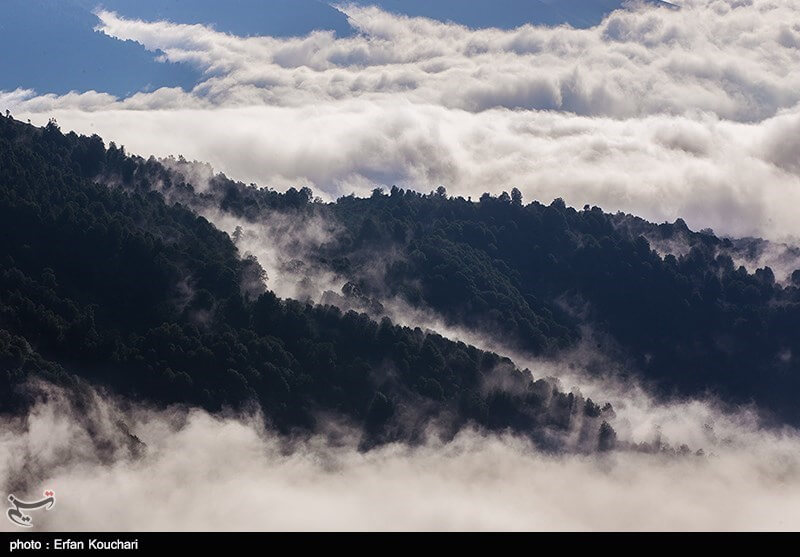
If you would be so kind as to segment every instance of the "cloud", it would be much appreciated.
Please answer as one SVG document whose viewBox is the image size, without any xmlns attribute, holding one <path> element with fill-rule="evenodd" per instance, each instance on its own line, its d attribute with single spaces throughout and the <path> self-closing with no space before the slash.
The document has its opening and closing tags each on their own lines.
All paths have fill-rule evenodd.
<svg viewBox="0 0 800 557">
<path fill-rule="evenodd" d="M 635 213 L 658 222 L 683 217 L 694 228 L 712 227 L 719 233 L 793 241 L 800 233 L 792 208 L 800 201 L 800 170 L 795 157 L 800 117 L 800 51 L 794 42 L 800 27 L 790 23 L 800 7 L 798 0 L 755 3 L 718 0 L 685 1 L 680 11 L 646 8 L 611 13 L 600 25 L 589 29 L 523 26 L 514 30 L 473 30 L 456 25 L 389 14 L 375 8 L 343 7 L 359 33 L 346 39 L 321 31 L 300 38 L 236 37 L 203 26 L 129 20 L 110 12 L 99 12 L 101 32 L 160 50 L 167 60 L 189 62 L 205 72 L 194 90 L 164 89 L 120 99 L 98 92 L 37 96 L 31 91 L 0 92 L 0 106 L 40 124 L 53 115 L 63 126 L 125 144 L 129 151 L 160 156 L 173 154 L 208 161 L 231 177 L 279 188 L 308 185 L 325 198 L 396 184 L 426 191 L 445 184 L 450 194 L 472 196 L 519 187 L 528 200 L 561 197 L 574 206 L 588 204 Z"/>
<path fill-rule="evenodd" d="M 598 26 L 588 30 L 525 26 L 507 32 L 495 29 L 474 30 L 452 24 L 389 14 L 376 8 L 342 6 L 360 35 L 340 39 L 330 32 L 316 32 L 306 37 L 281 40 L 269 37 L 238 38 L 202 26 L 126 20 L 110 12 L 100 12 L 100 30 L 116 38 L 138 41 L 150 50 L 162 49 L 167 60 L 193 63 L 210 76 L 196 91 L 221 103 L 240 102 L 245 91 L 280 105 L 298 105 L 310 102 L 386 94 L 420 102 L 473 111 L 495 108 L 561 110 L 588 116 L 632 117 L 653 114 L 686 114 L 700 111 L 711 112 L 722 118 L 744 121 L 761 120 L 800 102 L 800 53 L 791 40 L 796 31 L 786 25 L 800 6 L 796 0 L 785 0 L 767 3 L 730 3 L 718 1 L 690 3 L 678 11 L 646 8 L 613 12 Z"/>
<path fill-rule="evenodd" d="M 420 446 L 389 445 L 366 453 L 358 452 L 345 429 L 338 437 L 316 436 L 293 440 L 279 437 L 265 429 L 259 415 L 215 417 L 200 411 L 176 408 L 158 411 L 95 396 L 89 407 L 95 418 L 88 424 L 63 397 L 53 392 L 24 419 L 0 432 L 0 478 L 32 462 L 45 465 L 35 468 L 25 494 L 50 488 L 56 491 L 57 505 L 51 512 L 35 511 L 36 530 L 74 531 L 119 530 L 610 530 L 796 530 L 800 502 L 800 444 L 796 433 L 741 429 L 734 437 L 707 444 L 706 456 L 620 452 L 596 456 L 537 454 L 527 441 L 507 435 L 489 436 L 466 430 L 448 444 L 432 439 Z M 120 439 L 115 420 L 123 420 L 146 446 L 138 458 L 123 449 L 100 457 L 94 438 Z M 0 529 L 10 530 L 14 527 L 3 521 Z"/>
<path fill-rule="evenodd" d="M 701 120 L 663 116 L 623 120 L 578 117 L 550 112 L 492 110 L 476 114 L 428 105 L 345 101 L 312 107 L 253 107 L 229 109 L 148 111 L 121 110 L 93 112 L 55 110 L 38 117 L 55 116 L 62 124 L 124 143 L 131 152 L 184 155 L 188 158 L 208 161 L 230 176 L 280 189 L 307 185 L 327 199 L 353 192 L 365 194 L 377 185 L 397 185 L 429 191 L 445 184 L 450 194 L 477 197 L 485 191 L 501 192 L 517 186 L 527 198 L 548 201 L 560 196 L 573 206 L 598 205 L 608 210 L 624 210 L 659 222 L 682 217 L 694 228 L 710 227 L 720 233 L 785 239 L 800 236 L 800 227 L 792 209 L 800 200 L 800 175 L 793 170 L 790 130 L 797 125 L 800 114 L 786 113 L 757 125 L 720 121 L 712 117 Z"/>
</svg>

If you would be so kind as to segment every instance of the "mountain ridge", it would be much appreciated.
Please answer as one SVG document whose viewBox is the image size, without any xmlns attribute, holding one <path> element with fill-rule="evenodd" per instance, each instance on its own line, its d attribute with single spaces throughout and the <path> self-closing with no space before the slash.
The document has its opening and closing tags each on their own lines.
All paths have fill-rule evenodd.
<svg viewBox="0 0 800 557">
<path fill-rule="evenodd" d="M 514 351 L 552 358 L 577 344 L 587 326 L 608 342 L 601 350 L 624 354 L 632 373 L 657 384 L 664 395 L 701 396 L 710 393 L 739 404 L 754 402 L 795 424 L 799 417 L 793 394 L 799 377 L 796 355 L 800 341 L 793 324 L 800 323 L 800 274 L 787 266 L 800 262 L 787 247 L 780 281 L 771 267 L 753 258 L 750 272 L 741 263 L 764 250 L 764 242 L 718 238 L 711 231 L 691 232 L 683 220 L 656 225 L 628 215 L 604 213 L 599 207 L 569 208 L 560 198 L 549 205 L 522 202 L 521 193 L 484 194 L 477 202 L 447 195 L 444 188 L 426 195 L 408 189 L 375 190 L 370 198 L 343 197 L 333 203 L 314 203 L 311 190 L 293 188 L 284 193 L 238 183 L 219 175 L 200 185 L 188 170 L 158 170 L 151 176 L 143 159 L 139 163 L 141 185 L 161 183 L 160 192 L 202 214 L 219 212 L 239 220 L 243 229 L 251 225 L 256 243 L 299 234 L 269 223 L 293 222 L 295 230 L 314 229 L 327 222 L 328 238 L 310 250 L 303 247 L 304 241 L 278 243 L 285 252 L 273 269 L 298 285 L 293 295 L 302 299 L 319 278 L 334 275 L 339 282 L 326 292 L 316 292 L 316 299 L 353 304 L 366 311 L 375 306 L 380 317 L 384 300 L 398 300 L 417 310 L 432 310 L 448 324 L 484 334 Z M 238 232 L 237 245 L 249 246 L 246 230 Z M 682 247 L 674 253 L 662 249 L 667 241 Z"/>
<path fill-rule="evenodd" d="M 179 204 L 167 204 L 160 192 L 99 184 L 93 178 L 113 168 L 124 178 L 138 163 L 113 144 L 106 149 L 101 138 L 62 134 L 54 122 L 40 129 L 4 117 L 0 119 L 0 231 L 4 238 L 0 259 L 0 412 L 16 414 L 31 404 L 24 387 L 30 379 L 45 379 L 79 393 L 84 382 L 111 389 L 115 393 L 154 405 L 185 404 L 217 412 L 257 404 L 269 424 L 285 434 L 320 431 L 333 415 L 361 430 L 363 450 L 385 442 L 419 442 L 434 428 L 447 438 L 466 427 L 514 431 L 531 439 L 544 451 L 598 451 L 614 447 L 613 410 L 575 393 L 565 393 L 553 381 L 533 377 L 508 359 L 429 332 L 374 320 L 362 313 L 279 298 L 264 288 L 261 268 L 253 258 L 241 257 L 229 236 Z"/>
</svg>

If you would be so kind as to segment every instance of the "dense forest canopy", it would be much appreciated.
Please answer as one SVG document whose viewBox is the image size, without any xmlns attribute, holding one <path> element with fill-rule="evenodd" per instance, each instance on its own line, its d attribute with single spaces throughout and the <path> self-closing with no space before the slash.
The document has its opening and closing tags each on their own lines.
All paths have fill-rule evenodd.
<svg viewBox="0 0 800 557">
<path fill-rule="evenodd" d="M 37 376 L 79 390 L 86 382 L 102 385 L 120 394 L 157 404 L 184 403 L 216 410 L 259 403 L 268 421 L 283 432 L 316 430 L 323 416 L 336 416 L 362 428 L 364 448 L 387 441 L 420 439 L 432 423 L 450 434 L 467 424 L 524 433 L 544 449 L 606 450 L 614 445 L 613 410 L 576 394 L 561 392 L 553 383 L 517 369 L 509 359 L 431 333 L 330 306 L 281 299 L 263 287 L 263 270 L 253 258 L 241 257 L 230 237 L 182 204 L 165 202 L 165 195 L 154 190 L 156 173 L 168 178 L 169 170 L 155 162 L 127 156 L 122 148 L 105 146 L 101 138 L 63 134 L 55 123 L 38 128 L 0 117 L 0 359 L 0 409 L 15 412 L 27 404 L 24 384 Z M 308 192 L 263 193 L 277 206 L 307 211 Z M 116 186 L 99 183 L 98 176 L 118 178 Z"/>
<path fill-rule="evenodd" d="M 755 402 L 781 420 L 800 424 L 800 407 L 796 401 L 800 377 L 800 273 L 790 268 L 783 281 L 767 266 L 749 270 L 738 263 L 766 250 L 764 240 L 719 238 L 711 231 L 692 232 L 682 220 L 656 225 L 630 215 L 604 213 L 599 207 L 570 208 L 560 198 L 549 204 L 525 203 L 518 189 L 474 200 L 448 196 L 444 186 L 429 194 L 397 188 L 375 190 L 369 198 L 344 197 L 331 204 L 314 200 L 312 190 L 292 188 L 283 193 L 233 181 L 222 175 L 197 177 L 196 166 L 183 160 L 162 162 L 127 156 L 115 146 L 94 170 L 103 172 L 103 180 L 140 192 L 155 190 L 197 212 L 219 211 L 248 223 L 265 224 L 287 216 L 293 221 L 320 219 L 333 223 L 337 233 L 313 251 L 303 253 L 301 273 L 323 270 L 339 276 L 343 289 L 335 295 L 377 302 L 361 304 L 379 318 L 382 300 L 400 299 L 414 307 L 432 310 L 449 322 L 502 340 L 510 350 L 551 357 L 575 345 L 590 331 L 604 349 L 623 356 L 627 368 L 656 385 L 663 394 L 716 395 L 735 403 Z M 790 263 L 796 261 L 797 248 L 786 248 Z"/>
<path fill-rule="evenodd" d="M 443 186 L 429 195 L 393 187 L 364 198 L 349 196 L 324 204 L 307 188 L 278 192 L 204 172 L 182 159 L 166 161 L 131 156 L 112 143 L 107 150 L 101 138 L 62 134 L 54 122 L 41 130 L 3 118 L 3 245 L 2 334 L 9 390 L 33 370 L 53 376 L 79 375 L 134 395 L 162 402 L 187 402 L 215 409 L 256 399 L 281 429 L 312 428 L 321 412 L 337 412 L 363 425 L 372 441 L 416 437 L 433 418 L 456 428 L 470 421 L 489 427 L 522 429 L 546 446 L 558 446 L 556 431 L 576 426 L 563 416 L 581 415 L 593 447 L 600 443 L 600 425 L 612 411 L 560 392 L 544 381 L 531 382 L 506 359 L 422 330 L 400 327 L 382 318 L 382 301 L 400 300 L 412 307 L 433 311 L 447 322 L 501 340 L 511 350 L 553 359 L 591 334 L 593 345 L 624 360 L 626 368 L 666 394 L 715 395 L 734 403 L 754 402 L 781 421 L 800 424 L 800 410 L 795 402 L 800 380 L 800 272 L 779 281 L 768 266 L 750 272 L 733 260 L 758 243 L 719 238 L 710 231 L 692 232 L 683 221 L 656 225 L 630 215 L 604 213 L 599 207 L 570 208 L 562 201 L 525 203 L 519 190 L 474 200 L 448 196 Z M 337 232 L 313 250 L 287 254 L 298 282 L 321 270 L 336 275 L 340 290 L 315 301 L 281 299 L 264 287 L 264 271 L 256 260 L 238 251 L 237 232 L 228 237 L 200 215 L 220 213 L 256 226 L 287 218 L 300 223 L 324 218 Z M 674 254 L 659 254 L 653 246 L 681 244 Z M 514 379 L 510 383 L 487 380 L 498 372 Z M 503 383 L 504 391 L 485 389 Z M 339 308 L 361 307 L 364 313 Z M 17 399 L 6 394 L 4 405 Z"/>
</svg>

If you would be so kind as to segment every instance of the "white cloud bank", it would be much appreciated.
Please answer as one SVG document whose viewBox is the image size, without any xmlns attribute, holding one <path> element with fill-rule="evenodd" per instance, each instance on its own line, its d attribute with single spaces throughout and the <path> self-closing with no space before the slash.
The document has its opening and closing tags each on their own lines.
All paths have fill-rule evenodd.
<svg viewBox="0 0 800 557">
<path fill-rule="evenodd" d="M 33 91 L 0 92 L 0 107 L 39 123 L 54 115 L 65 128 L 101 135 L 141 154 L 179 154 L 206 161 L 233 177 L 279 188 L 308 185 L 327 198 L 394 184 L 428 191 L 443 183 L 453 195 L 475 196 L 519 187 L 529 200 L 562 197 L 572 205 L 597 204 L 608 210 L 626 210 L 657 221 L 684 217 L 691 226 L 734 235 L 755 235 L 787 240 L 800 237 L 800 224 L 793 209 L 800 203 L 800 22 L 800 0 L 692 0 L 679 11 L 647 8 L 612 13 L 600 26 L 583 30 L 524 26 L 512 31 L 478 30 L 416 18 L 391 15 L 374 8 L 343 7 L 360 34 L 346 39 L 321 31 L 302 38 L 236 37 L 203 26 L 129 20 L 108 12 L 99 12 L 101 32 L 163 51 L 166 59 L 191 63 L 205 71 L 204 80 L 190 92 L 166 88 L 121 99 L 95 92 L 37 96 Z"/>
<path fill-rule="evenodd" d="M 52 393 L 48 402 L 37 405 L 25 420 L 4 424 L 0 436 L 0 478 L 5 484 L 23 471 L 29 481 L 25 496 L 48 488 L 56 491 L 57 505 L 53 510 L 32 512 L 37 529 L 65 531 L 126 530 L 524 530 L 796 530 L 800 525 L 800 440 L 795 432 L 777 433 L 739 427 L 732 436 L 706 441 L 707 456 L 658 455 L 623 452 L 591 456 L 537 454 L 527 442 L 510 436 L 487 436 L 467 430 L 446 446 L 435 440 L 416 448 L 392 445 L 360 454 L 346 436 L 336 443 L 323 436 L 290 443 L 265 430 L 258 417 L 216 418 L 200 411 L 175 410 L 164 412 L 117 406 L 99 397 L 87 409 L 93 420 L 91 429 L 85 417 L 73 417 L 76 409 Z M 114 422 L 121 417 L 147 446 L 143 458 L 130 458 Z M 92 437 L 103 437 L 105 444 L 92 443 Z M 3 520 L 0 529 L 11 530 L 13 526 Z"/>
</svg>

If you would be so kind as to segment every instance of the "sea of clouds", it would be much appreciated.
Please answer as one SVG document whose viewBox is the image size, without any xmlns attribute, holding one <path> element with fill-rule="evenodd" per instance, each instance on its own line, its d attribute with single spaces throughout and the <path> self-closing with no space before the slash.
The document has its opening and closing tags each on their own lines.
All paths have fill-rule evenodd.
<svg viewBox="0 0 800 557">
<path fill-rule="evenodd" d="M 800 525 L 800 437 L 794 432 L 765 431 L 740 423 L 733 430 L 720 423 L 716 439 L 707 438 L 705 455 L 620 451 L 599 455 L 549 455 L 538 453 L 526 440 L 508 435 L 488 435 L 468 429 L 446 444 L 434 437 L 417 447 L 394 443 L 368 452 L 357 451 L 357 436 L 342 429 L 337 436 L 325 435 L 288 439 L 270 432 L 258 414 L 217 416 L 185 408 L 157 410 L 135 406 L 99 393 L 78 409 L 64 394 L 53 388 L 26 417 L 3 421 L 0 431 L 0 476 L 18 498 L 35 499 L 41 489 L 55 490 L 57 504 L 52 510 L 30 511 L 36 530 L 75 531 L 118 530 L 368 530 L 796 530 Z M 127 433 L 119 427 L 122 422 L 143 444 L 133 450 Z M 3 519 L 0 531 L 12 531 L 15 527 Z"/>
<path fill-rule="evenodd" d="M 131 20 L 100 10 L 98 31 L 123 40 L 135 40 L 168 61 L 190 63 L 205 72 L 194 90 L 161 89 L 120 99 L 95 90 L 58 96 L 25 90 L 0 93 L 0 107 L 40 124 L 54 116 L 64 128 L 98 134 L 143 155 L 178 155 L 208 162 L 231 177 L 277 188 L 310 185 L 323 199 L 393 184 L 428 191 L 445 184 L 450 194 L 476 197 L 485 191 L 496 193 L 518 186 L 529 200 L 561 197 L 574 206 L 595 204 L 612 211 L 625 210 L 659 222 L 682 217 L 695 229 L 710 227 L 719 233 L 792 241 L 800 232 L 794 209 L 800 201 L 800 0 L 686 0 L 678 11 L 642 6 L 612 13 L 594 29 L 524 26 L 514 30 L 477 29 L 390 14 L 375 8 L 342 5 L 358 34 L 344 39 L 323 30 L 301 38 L 236 37 L 205 26 Z"/>
</svg>

